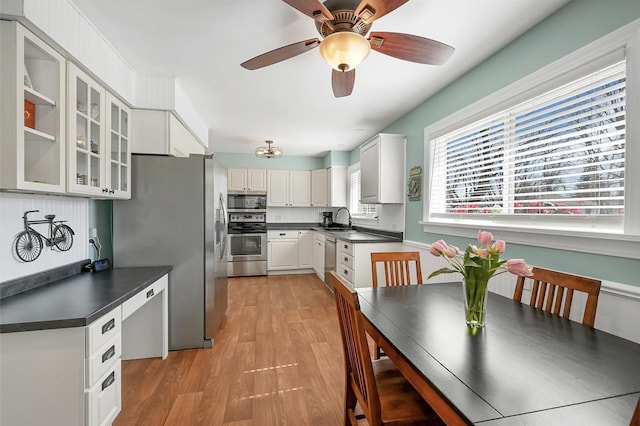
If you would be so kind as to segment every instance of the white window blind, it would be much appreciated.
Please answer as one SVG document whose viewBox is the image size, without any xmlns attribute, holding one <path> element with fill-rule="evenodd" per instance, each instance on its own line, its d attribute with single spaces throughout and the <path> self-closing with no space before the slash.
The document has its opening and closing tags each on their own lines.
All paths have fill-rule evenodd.
<svg viewBox="0 0 640 426">
<path fill-rule="evenodd" d="M 430 193 L 430 214 L 438 216 L 464 217 L 468 215 L 574 215 L 587 215 L 622 217 L 624 213 L 626 67 L 624 61 L 609 66 L 491 116 L 474 122 L 431 141 L 432 175 Z"/>
<path fill-rule="evenodd" d="M 350 185 L 351 190 L 350 193 L 351 197 L 350 202 L 350 210 L 353 215 L 364 215 L 373 217 L 377 215 L 377 204 L 360 204 L 360 193 L 361 173 L 359 169 L 351 173 L 350 178 Z"/>
</svg>

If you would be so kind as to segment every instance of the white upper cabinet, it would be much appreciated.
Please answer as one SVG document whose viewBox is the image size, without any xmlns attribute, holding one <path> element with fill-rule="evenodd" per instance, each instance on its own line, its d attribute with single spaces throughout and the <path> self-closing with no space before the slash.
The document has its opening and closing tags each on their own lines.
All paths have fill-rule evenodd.
<svg viewBox="0 0 640 426">
<path fill-rule="evenodd" d="M 109 193 L 112 197 L 123 198 L 130 198 L 131 192 L 130 186 L 131 172 L 131 153 L 130 136 L 131 132 L 130 117 L 130 111 L 128 107 L 111 94 L 107 92 L 107 128 L 108 137 L 107 141 L 108 147 L 107 165 L 106 170 L 107 176 L 106 181 L 109 188 Z"/>
<path fill-rule="evenodd" d="M 160 110 L 132 109 L 133 125 L 132 129 L 134 144 L 132 147 L 132 153 L 169 155 L 177 157 L 187 157 L 192 154 L 204 154 L 204 148 L 192 134 L 172 112 Z"/>
<path fill-rule="evenodd" d="M 130 198 L 130 161 L 131 157 L 130 146 L 130 111 L 127 106 L 105 90 L 102 86 L 73 64 L 69 63 L 67 74 L 68 103 L 69 107 L 67 124 L 69 141 L 68 152 L 68 192 L 102 198 Z"/>
<path fill-rule="evenodd" d="M 289 193 L 289 201 L 291 206 L 298 207 L 308 207 L 311 203 L 311 172 L 308 170 L 290 170 Z"/>
<path fill-rule="evenodd" d="M 0 21 L 0 51 L 1 55 L 0 70 L 2 113 L 0 119 L 0 189 L 56 193 L 66 192 L 65 172 L 65 74 L 66 60 L 49 46 L 16 22 L 10 21 Z"/>
<path fill-rule="evenodd" d="M 406 140 L 404 135 L 386 134 L 378 134 L 360 147 L 361 187 L 361 203 L 368 204 L 403 203 L 405 198 L 405 146 Z"/>
<path fill-rule="evenodd" d="M 228 168 L 228 190 L 233 191 L 267 191 L 267 186 L 266 169 L 250 169 Z"/>
<path fill-rule="evenodd" d="M 327 169 L 320 169 L 311 171 L 311 205 L 315 207 L 344 207 L 347 203 L 347 166 L 333 166 Z"/>
<path fill-rule="evenodd" d="M 273 207 L 309 207 L 311 204 L 311 171 L 307 170 L 267 170 L 267 205 Z"/>
<path fill-rule="evenodd" d="M 329 205 L 328 201 L 328 176 L 327 169 L 320 169 L 311 171 L 311 205 L 315 207 L 324 207 Z"/>
<path fill-rule="evenodd" d="M 328 205 L 332 207 L 347 207 L 347 166 L 333 166 L 327 169 L 328 195 Z"/>
</svg>

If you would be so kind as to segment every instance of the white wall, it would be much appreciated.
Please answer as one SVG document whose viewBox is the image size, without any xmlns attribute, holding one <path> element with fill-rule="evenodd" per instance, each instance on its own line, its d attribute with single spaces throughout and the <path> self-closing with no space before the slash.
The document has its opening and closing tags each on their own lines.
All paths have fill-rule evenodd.
<svg viewBox="0 0 640 426">
<path fill-rule="evenodd" d="M 0 193 L 0 282 L 2 282 L 43 271 L 85 259 L 89 257 L 88 233 L 89 199 L 80 198 L 26 194 Z M 40 255 L 37 259 L 31 262 L 23 262 L 15 255 L 15 240 L 18 233 L 23 230 L 22 216 L 26 210 L 40 210 L 39 212 L 29 214 L 29 219 L 44 219 L 44 214 L 56 214 L 56 220 L 65 220 L 75 233 L 73 244 L 70 250 L 63 252 L 44 246 Z M 44 235 L 48 235 L 48 224 L 39 224 L 32 227 Z"/>
</svg>

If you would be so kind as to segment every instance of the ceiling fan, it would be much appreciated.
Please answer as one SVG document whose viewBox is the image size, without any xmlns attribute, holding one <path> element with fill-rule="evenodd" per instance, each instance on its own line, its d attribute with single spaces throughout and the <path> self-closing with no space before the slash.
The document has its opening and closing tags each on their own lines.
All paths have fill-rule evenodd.
<svg viewBox="0 0 640 426">
<path fill-rule="evenodd" d="M 241 66 L 252 71 L 289 59 L 319 46 L 320 54 L 332 68 L 332 89 L 335 97 L 349 96 L 352 92 L 355 80 L 355 69 L 368 55 L 371 49 L 402 60 L 433 65 L 440 65 L 447 61 L 455 49 L 448 45 L 431 39 L 409 34 L 389 32 L 372 32 L 366 37 L 374 21 L 403 5 L 409 0 L 328 0 L 321 4 L 318 0 L 282 0 L 286 3 L 315 20 L 316 27 L 323 39 L 315 38 L 294 43 L 265 53 L 243 62 Z"/>
</svg>

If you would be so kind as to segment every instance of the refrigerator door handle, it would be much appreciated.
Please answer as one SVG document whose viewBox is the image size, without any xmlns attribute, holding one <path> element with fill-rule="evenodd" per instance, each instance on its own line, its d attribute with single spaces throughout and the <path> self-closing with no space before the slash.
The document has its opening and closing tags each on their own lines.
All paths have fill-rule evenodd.
<svg viewBox="0 0 640 426">
<path fill-rule="evenodd" d="M 220 200 L 220 204 L 222 212 L 222 223 L 223 235 L 221 245 L 220 255 L 219 259 L 222 260 L 226 257 L 226 251 L 227 229 L 227 215 L 225 207 L 225 202 L 224 197 L 221 192 L 219 196 Z"/>
</svg>

